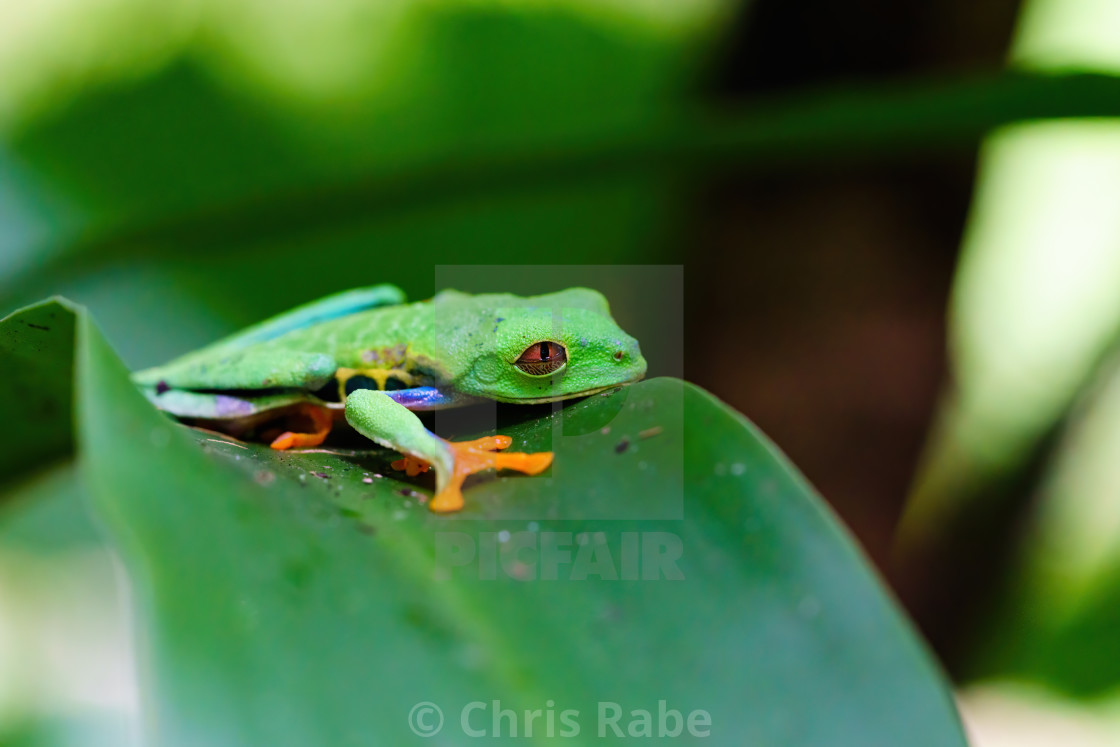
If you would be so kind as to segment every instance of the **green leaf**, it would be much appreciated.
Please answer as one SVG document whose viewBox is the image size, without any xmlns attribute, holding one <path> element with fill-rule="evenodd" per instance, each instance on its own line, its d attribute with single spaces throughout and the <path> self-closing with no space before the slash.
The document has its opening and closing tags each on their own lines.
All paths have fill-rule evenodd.
<svg viewBox="0 0 1120 747">
<path fill-rule="evenodd" d="M 608 701 L 657 715 L 659 701 L 685 714 L 700 708 L 711 715 L 711 734 L 720 744 L 964 744 L 950 696 L 924 650 L 847 536 L 797 473 L 751 425 L 703 391 L 678 380 L 656 379 L 501 425 L 520 449 L 555 448 L 557 463 L 549 476 L 488 478 L 468 485 L 466 512 L 448 517 L 430 514 L 418 498 L 424 489 L 392 477 L 384 450 L 282 453 L 183 428 L 149 407 L 88 317 L 79 318 L 77 402 L 82 465 L 97 513 L 106 520 L 132 578 L 143 632 L 153 727 L 161 744 L 397 744 L 418 742 L 407 721 L 415 703 L 430 701 L 445 711 L 442 744 L 468 743 L 459 718 L 469 703 L 468 726 L 492 731 L 494 701 L 515 712 L 552 709 L 559 732 L 561 710 L 575 709 L 584 740 L 597 733 L 597 703 Z M 509 554 L 522 543 L 557 548 L 538 558 L 532 548 Z M 461 420 L 450 425 L 465 432 L 476 425 Z"/>
<path fill-rule="evenodd" d="M 0 420 L 6 431 L 0 454 L 0 482 L 9 480 L 41 463 L 64 456 L 72 450 L 72 429 L 71 425 L 74 336 L 74 316 L 70 303 L 60 299 L 51 299 L 19 310 L 0 320 L 0 371 L 4 371 L 4 386 L 0 388 Z"/>
</svg>

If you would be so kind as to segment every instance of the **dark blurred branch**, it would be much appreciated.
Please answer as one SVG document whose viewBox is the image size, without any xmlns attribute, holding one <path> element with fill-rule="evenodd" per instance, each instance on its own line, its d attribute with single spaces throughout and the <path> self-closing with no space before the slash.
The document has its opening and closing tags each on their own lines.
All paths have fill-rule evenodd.
<svg viewBox="0 0 1120 747">
<path fill-rule="evenodd" d="M 1089 73 L 1053 75 L 1019 72 L 1008 72 L 993 76 L 909 83 L 858 90 L 850 89 L 793 97 L 745 108 L 720 120 L 706 120 L 696 130 L 703 137 L 697 148 L 716 163 L 730 161 L 740 166 L 761 160 L 765 163 L 808 158 L 895 155 L 901 152 L 922 152 L 972 144 L 991 130 L 1004 125 L 1038 120 L 1120 116 L 1120 76 Z"/>
<path fill-rule="evenodd" d="M 647 172 L 686 174 L 766 169 L 796 161 L 882 157 L 970 146 L 992 129 L 1012 123 L 1059 118 L 1120 117 L 1120 77 L 1089 73 L 1054 75 L 1020 72 L 1008 72 L 948 80 L 909 81 L 890 85 L 792 94 L 716 111 L 709 109 L 676 118 L 606 133 L 592 141 L 526 150 L 478 153 L 392 172 L 379 171 L 357 180 L 285 193 L 262 195 L 185 214 L 159 218 L 137 226 L 113 226 L 94 231 L 74 244 L 70 259 L 89 250 L 128 252 L 135 247 L 188 246 L 195 251 L 331 228 L 464 198 L 514 193 L 538 187 Z"/>
</svg>

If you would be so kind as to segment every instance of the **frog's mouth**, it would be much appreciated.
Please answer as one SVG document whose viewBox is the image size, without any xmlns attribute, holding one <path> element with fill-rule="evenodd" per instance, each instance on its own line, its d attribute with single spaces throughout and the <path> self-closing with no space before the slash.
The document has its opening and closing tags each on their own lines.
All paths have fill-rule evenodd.
<svg viewBox="0 0 1120 747">
<path fill-rule="evenodd" d="M 496 398 L 496 400 L 504 403 L 530 405 L 535 404 L 544 404 L 589 396 L 638 382 L 638 379 L 631 379 L 575 392 L 571 392 L 553 396 L 514 398 L 510 397 Z"/>
</svg>

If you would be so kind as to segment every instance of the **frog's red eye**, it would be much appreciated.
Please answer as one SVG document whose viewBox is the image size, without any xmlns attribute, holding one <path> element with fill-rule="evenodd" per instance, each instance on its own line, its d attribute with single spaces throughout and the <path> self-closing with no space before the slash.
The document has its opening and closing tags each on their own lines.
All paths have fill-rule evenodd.
<svg viewBox="0 0 1120 747">
<path fill-rule="evenodd" d="M 529 346 L 514 363 L 518 369 L 527 374 L 535 376 L 541 376 L 551 374 L 563 367 L 567 361 L 567 352 L 563 345 L 552 341 L 542 341 Z"/>
</svg>

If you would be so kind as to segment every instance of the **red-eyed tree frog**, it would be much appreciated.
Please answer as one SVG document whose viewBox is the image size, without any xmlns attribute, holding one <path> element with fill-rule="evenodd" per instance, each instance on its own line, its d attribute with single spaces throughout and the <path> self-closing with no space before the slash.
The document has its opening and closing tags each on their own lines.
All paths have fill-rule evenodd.
<svg viewBox="0 0 1120 747">
<path fill-rule="evenodd" d="M 428 507 L 439 513 L 463 508 L 462 483 L 468 475 L 489 468 L 510 469 L 536 475 L 550 466 L 553 453 L 501 453 L 511 439 L 498 435 L 469 442 L 449 442 L 428 431 L 414 413 L 489 400 L 512 403 L 542 403 L 584 396 L 643 378 L 647 366 L 636 340 L 622 331 L 611 317 L 606 299 L 598 292 L 581 287 L 529 298 L 505 294 L 470 295 L 447 289 L 428 301 L 408 304 L 398 287 L 382 285 L 343 292 L 300 307 L 163 365 L 135 373 L 133 379 L 156 407 L 184 420 L 237 436 L 264 435 L 277 450 L 317 446 L 325 440 L 335 422 L 343 419 L 360 434 L 403 455 L 393 466 L 414 474 L 432 467 L 436 474 L 436 492 Z"/>
</svg>

